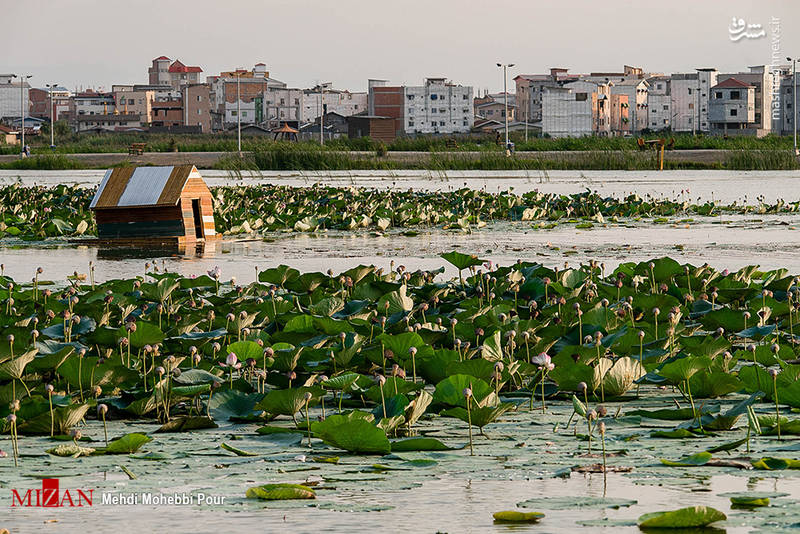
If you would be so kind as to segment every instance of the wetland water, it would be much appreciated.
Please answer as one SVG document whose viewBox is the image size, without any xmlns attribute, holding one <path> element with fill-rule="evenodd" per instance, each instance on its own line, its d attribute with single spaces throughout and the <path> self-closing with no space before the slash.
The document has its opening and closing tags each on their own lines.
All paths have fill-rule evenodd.
<svg viewBox="0 0 800 534">
<path fill-rule="evenodd" d="M 311 453 L 298 438 L 268 440 L 254 432 L 257 425 L 220 424 L 220 428 L 192 434 L 158 434 L 142 451 L 163 454 L 162 460 L 127 457 L 58 458 L 43 454 L 50 440 L 27 437 L 21 438 L 22 468 L 14 471 L 9 458 L 0 459 L 1 525 L 15 532 L 72 532 L 87 525 L 124 531 L 225 532 L 237 529 L 270 532 L 499 532 L 639 532 L 633 521 L 642 513 L 702 504 L 713 506 L 729 515 L 719 526 L 729 533 L 795 531 L 800 517 L 800 480 L 795 471 L 770 472 L 721 467 L 672 468 L 660 465 L 659 458 L 676 458 L 744 437 L 743 427 L 705 440 L 648 440 L 645 445 L 630 445 L 653 430 L 673 428 L 672 422 L 624 417 L 624 405 L 607 403 L 611 414 L 621 405 L 623 417 L 608 422 L 610 465 L 635 468 L 630 473 L 602 475 L 570 472 L 570 466 L 587 463 L 585 443 L 564 432 L 552 432 L 557 422 L 563 426 L 573 409 L 567 402 L 552 402 L 546 415 L 520 410 L 487 427 L 489 438 L 477 437 L 475 459 L 463 450 L 404 453 L 388 458 L 343 455 L 339 465 L 312 462 L 316 454 L 337 454 L 315 440 Z M 610 223 L 582 231 L 567 223 L 545 230 L 532 223 L 495 223 L 469 234 L 422 228 L 417 236 L 328 233 L 319 235 L 275 234 L 264 240 L 224 239 L 196 255 L 183 256 L 136 251 L 112 251 L 55 242 L 29 244 L 8 240 L 0 241 L 0 258 L 7 274 L 21 281 L 29 279 L 37 266 L 45 267 L 43 278 L 59 281 L 74 271 L 86 273 L 89 260 L 95 262 L 98 281 L 143 274 L 145 261 L 154 261 L 184 275 L 199 275 L 219 264 L 226 279 L 232 276 L 248 284 L 259 270 L 285 263 L 303 271 L 332 269 L 337 272 L 364 263 L 388 268 L 391 260 L 410 269 L 435 269 L 446 265 L 438 254 L 456 248 L 506 265 L 520 258 L 552 266 L 594 259 L 604 262 L 609 272 L 619 263 L 667 255 L 683 262 L 733 269 L 752 264 L 800 273 L 800 256 L 797 252 L 799 215 L 728 215 L 659 224 L 644 222 Z M 546 177 L 533 173 L 468 173 L 426 174 L 417 172 L 377 173 L 286 173 L 235 181 L 222 171 L 202 171 L 210 185 L 256 181 L 305 186 L 318 181 L 333 185 L 437 189 L 467 187 L 573 193 L 588 188 L 613 196 L 632 192 L 675 197 L 688 188 L 692 199 L 751 202 L 760 194 L 768 201 L 797 199 L 796 172 L 679 171 L 658 173 L 552 171 Z M 62 488 L 95 488 L 96 503 L 104 492 L 198 492 L 225 497 L 225 504 L 209 506 L 127 506 L 97 505 L 85 509 L 8 508 L 10 488 L 33 489 L 47 476 L 60 476 Z M 243 499 L 246 487 L 268 482 L 315 483 L 318 489 L 317 500 L 267 503 Z M 25 184 L 83 183 L 93 187 L 103 171 L 1 172 L 0 184 L 21 178 Z M 465 425 L 453 419 L 434 417 L 419 422 L 418 431 L 456 447 L 467 442 Z M 731 509 L 725 492 L 774 492 L 773 506 L 752 511 Z M 514 509 L 521 502 L 524 511 L 543 511 L 547 517 L 537 525 L 493 525 L 491 512 Z M 753 441 L 753 454 L 797 458 L 798 441 L 763 437 Z M 671 408 L 679 394 L 649 386 L 630 408 Z M 155 430 L 156 424 L 112 422 L 108 434 Z M 223 440 L 258 456 L 240 458 L 218 448 Z M 82 431 L 91 439 L 102 440 L 102 426 L 92 419 Z M 741 400 L 741 394 L 724 398 L 723 409 Z M 375 463 L 397 465 L 396 471 L 373 469 Z M 138 476 L 132 481 L 118 466 L 123 465 Z M 458 275 L 451 267 L 439 279 Z M 3 438 L 0 448 L 9 450 L 9 443 Z"/>
</svg>

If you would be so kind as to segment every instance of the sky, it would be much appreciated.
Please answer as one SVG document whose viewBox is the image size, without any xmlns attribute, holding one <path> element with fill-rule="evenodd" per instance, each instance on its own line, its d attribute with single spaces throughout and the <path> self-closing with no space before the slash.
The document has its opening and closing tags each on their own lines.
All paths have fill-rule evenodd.
<svg viewBox="0 0 800 534">
<path fill-rule="evenodd" d="M 0 16 L 4 30 L 3 49 L 0 55 L 0 72 L 33 74 L 32 86 L 56 82 L 71 89 L 92 87 L 110 89 L 111 84 L 148 83 L 147 70 L 154 58 L 162 55 L 201 67 L 206 75 L 265 62 L 272 77 L 295 87 L 310 87 L 319 82 L 332 82 L 335 88 L 365 91 L 368 78 L 385 79 L 397 84 L 420 84 L 424 77 L 446 77 L 458 83 L 475 86 L 476 92 L 502 90 L 504 80 L 496 62 L 515 63 L 508 75 L 544 73 L 551 67 L 569 68 L 571 72 L 619 72 L 625 64 L 643 67 L 646 72 L 687 72 L 699 67 L 714 67 L 723 72 L 741 72 L 751 65 L 771 63 L 773 28 L 780 28 L 779 57 L 800 55 L 800 0 L 482 0 L 189 0 L 0 0 Z M 759 38 L 742 37 L 732 18 L 761 25 L 767 36 Z"/>
</svg>

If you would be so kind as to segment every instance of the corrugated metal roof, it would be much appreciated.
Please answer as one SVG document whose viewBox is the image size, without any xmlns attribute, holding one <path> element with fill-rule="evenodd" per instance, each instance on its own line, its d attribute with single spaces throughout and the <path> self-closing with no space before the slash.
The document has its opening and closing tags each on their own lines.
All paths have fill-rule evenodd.
<svg viewBox="0 0 800 534">
<path fill-rule="evenodd" d="M 193 165 L 162 167 L 128 167 L 109 170 L 103 178 L 89 208 L 102 208 L 176 205 L 180 198 L 181 193 L 189 177 L 201 177 Z"/>
</svg>

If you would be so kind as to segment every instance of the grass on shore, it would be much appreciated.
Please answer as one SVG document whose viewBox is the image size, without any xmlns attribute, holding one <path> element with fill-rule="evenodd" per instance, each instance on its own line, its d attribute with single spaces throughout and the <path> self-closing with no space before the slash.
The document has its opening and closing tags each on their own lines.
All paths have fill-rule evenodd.
<svg viewBox="0 0 800 534">
<path fill-rule="evenodd" d="M 140 133 L 77 134 L 73 133 L 56 138 L 55 154 L 84 153 L 125 153 L 132 143 L 146 143 L 148 152 L 233 152 L 237 150 L 236 134 L 172 134 Z M 327 141 L 323 149 L 333 151 L 362 151 L 373 152 L 385 149 L 391 151 L 440 152 L 474 151 L 502 153 L 502 147 L 497 145 L 493 136 L 475 134 L 469 135 L 401 137 L 385 147 L 382 142 L 366 138 L 341 138 Z M 662 137 L 675 139 L 674 149 L 782 150 L 790 151 L 792 147 L 792 136 L 770 135 L 760 139 L 752 137 L 724 137 L 659 132 L 641 135 L 648 139 Z M 523 135 L 515 133 L 512 137 L 518 151 L 634 150 L 638 148 L 636 138 L 604 137 L 559 138 L 531 137 L 526 142 Z M 242 146 L 243 151 L 254 151 L 266 146 L 282 144 L 264 137 L 244 136 Z M 32 137 L 29 142 L 35 154 L 52 153 L 47 136 Z M 0 154 L 17 154 L 20 148 L 10 145 L 0 145 Z M 320 148 L 316 141 L 303 141 L 297 144 L 307 149 Z"/>
</svg>

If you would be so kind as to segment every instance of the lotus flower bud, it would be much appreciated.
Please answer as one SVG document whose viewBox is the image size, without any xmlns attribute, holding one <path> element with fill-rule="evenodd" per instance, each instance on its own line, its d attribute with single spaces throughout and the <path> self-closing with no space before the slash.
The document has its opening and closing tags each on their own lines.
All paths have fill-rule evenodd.
<svg viewBox="0 0 800 534">
<path fill-rule="evenodd" d="M 195 365 L 198 365 L 202 359 L 201 355 L 198 353 L 197 353 L 192 356 L 193 361 Z"/>
<path fill-rule="evenodd" d="M 274 349 L 270 348 L 272 347 L 268 347 L 264 349 L 264 355 L 267 357 L 272 357 L 274 354 Z"/>
<path fill-rule="evenodd" d="M 580 382 L 577 386 L 577 390 L 582 393 L 586 391 L 587 389 L 587 384 L 584 382 Z"/>
<path fill-rule="evenodd" d="M 220 343 L 216 342 L 212 344 L 212 348 L 214 352 L 217 352 L 221 350 L 221 346 Z"/>
<path fill-rule="evenodd" d="M 386 378 L 382 375 L 377 375 L 376 378 L 376 380 L 381 387 L 385 384 L 386 380 Z"/>
<path fill-rule="evenodd" d="M 6 419 L 9 423 L 13 423 L 12 424 L 16 422 L 17 418 L 16 414 L 12 414 L 14 413 L 7 415 Z"/>
<path fill-rule="evenodd" d="M 494 368 L 497 371 L 502 372 L 504 369 L 504 364 L 501 362 L 499 361 L 495 363 Z"/>
<path fill-rule="evenodd" d="M 779 373 L 778 369 L 772 368 L 768 371 L 769 374 L 773 379 L 776 378 Z"/>
<path fill-rule="evenodd" d="M 604 417 L 607 415 L 607 411 L 606 407 L 602 405 L 598 405 L 596 408 L 597 413 L 599 417 Z"/>
<path fill-rule="evenodd" d="M 180 377 L 182 373 L 181 369 L 176 367 L 177 368 L 172 369 L 171 374 L 172 374 L 174 378 L 176 378 Z"/>
<path fill-rule="evenodd" d="M 412 357 L 416 355 L 418 349 L 417 348 L 412 346 L 412 347 L 409 348 L 409 353 Z"/>
<path fill-rule="evenodd" d="M 593 420 L 597 419 L 598 414 L 597 413 L 594 409 L 590 409 L 587 413 L 587 417 L 589 420 Z"/>
<path fill-rule="evenodd" d="M 606 431 L 606 427 L 605 423 L 601 421 L 598 425 L 598 429 L 601 435 L 605 435 Z"/>
<path fill-rule="evenodd" d="M 16 399 L 9 404 L 9 409 L 13 412 L 19 411 L 20 407 L 20 401 Z"/>
<path fill-rule="evenodd" d="M 780 348 L 780 347 L 777 343 L 773 343 L 771 347 L 772 352 L 776 354 L 779 352 Z"/>
<path fill-rule="evenodd" d="M 47 384 L 45 387 L 45 391 L 48 395 L 48 396 L 53 394 L 54 390 L 54 386 L 51 384 Z"/>
<path fill-rule="evenodd" d="M 471 388 L 468 387 L 463 389 L 463 393 L 464 397 L 468 399 L 471 397 L 472 397 L 473 393 Z"/>
<path fill-rule="evenodd" d="M 93 393 L 95 397 L 99 397 L 102 393 L 102 389 L 99 385 L 95 385 L 93 388 Z"/>
<path fill-rule="evenodd" d="M 232 352 L 227 355 L 226 360 L 226 364 L 229 366 L 233 366 L 237 363 L 238 359 L 235 353 Z"/>
<path fill-rule="evenodd" d="M 82 432 L 78 429 L 73 429 L 70 431 L 70 435 L 75 441 L 80 440 L 82 436 Z"/>
<path fill-rule="evenodd" d="M 105 415 L 108 411 L 108 406 L 105 404 L 100 403 L 102 404 L 98 404 L 97 409 L 98 414 L 101 415 Z"/>
<path fill-rule="evenodd" d="M 159 376 L 163 376 L 165 372 L 165 371 L 164 367 L 159 366 L 157 367 L 156 367 L 155 371 Z"/>
</svg>

